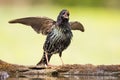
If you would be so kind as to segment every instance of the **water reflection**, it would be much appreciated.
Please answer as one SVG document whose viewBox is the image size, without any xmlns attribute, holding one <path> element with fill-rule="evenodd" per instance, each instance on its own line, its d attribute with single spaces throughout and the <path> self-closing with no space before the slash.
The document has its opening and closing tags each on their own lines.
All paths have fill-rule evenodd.
<svg viewBox="0 0 120 80">
<path fill-rule="evenodd" d="M 7 80 L 5 79 L 9 77 L 8 73 L 4 71 L 0 71 L 0 80 Z"/>
<path fill-rule="evenodd" d="M 67 76 L 55 77 L 44 76 L 32 77 L 26 78 L 22 77 L 18 78 L 9 78 L 6 80 L 120 80 L 120 78 L 119 77 L 107 76 L 98 76 L 100 77 L 96 76 L 69 76 L 65 75 Z"/>
</svg>

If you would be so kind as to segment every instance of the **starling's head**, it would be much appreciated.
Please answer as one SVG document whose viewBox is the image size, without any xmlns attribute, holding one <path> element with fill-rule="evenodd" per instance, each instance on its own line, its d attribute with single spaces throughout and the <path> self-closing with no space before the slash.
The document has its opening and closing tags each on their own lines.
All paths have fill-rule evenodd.
<svg viewBox="0 0 120 80">
<path fill-rule="evenodd" d="M 59 21 L 60 19 L 64 21 L 64 20 L 67 21 L 69 20 L 69 11 L 65 9 L 64 9 L 59 13 L 58 18 Z"/>
</svg>

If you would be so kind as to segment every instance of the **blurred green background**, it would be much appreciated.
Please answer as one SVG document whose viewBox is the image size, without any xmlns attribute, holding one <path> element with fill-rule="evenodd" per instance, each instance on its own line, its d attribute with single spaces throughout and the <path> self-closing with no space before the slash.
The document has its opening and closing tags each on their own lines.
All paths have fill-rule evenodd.
<svg viewBox="0 0 120 80">
<path fill-rule="evenodd" d="M 73 33 L 74 37 L 73 37 L 71 45 L 63 52 L 63 56 L 62 57 L 66 65 L 67 64 L 96 64 L 94 65 L 101 64 L 120 64 L 120 0 L 0 0 L 0 59 L 1 59 L 8 62 L 16 64 L 34 65 L 41 59 L 43 52 L 43 46 L 46 36 L 44 36 L 40 34 L 36 34 L 32 28 L 28 26 L 26 26 L 19 24 L 15 24 L 13 25 L 8 23 L 9 20 L 19 18 L 31 16 L 46 16 L 55 20 L 59 12 L 63 9 L 68 9 L 70 12 L 70 21 L 79 21 L 83 24 L 85 28 L 85 32 L 83 33 L 79 31 L 73 31 Z M 61 63 L 58 54 L 57 54 L 53 56 L 51 60 L 51 64 L 53 64 L 60 65 Z"/>
</svg>

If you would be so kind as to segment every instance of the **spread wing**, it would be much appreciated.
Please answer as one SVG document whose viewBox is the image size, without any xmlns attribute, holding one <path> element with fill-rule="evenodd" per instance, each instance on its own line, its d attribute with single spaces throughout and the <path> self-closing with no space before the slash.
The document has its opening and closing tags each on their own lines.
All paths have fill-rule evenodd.
<svg viewBox="0 0 120 80">
<path fill-rule="evenodd" d="M 79 30 L 83 32 L 85 31 L 84 27 L 83 26 L 80 22 L 76 21 L 72 21 L 74 22 L 70 22 L 70 25 L 72 30 Z"/>
<path fill-rule="evenodd" d="M 19 23 L 30 26 L 38 33 L 42 33 L 42 34 L 46 35 L 51 31 L 52 27 L 56 22 L 53 20 L 49 18 L 45 17 L 25 17 L 27 18 L 22 18 L 9 21 L 9 23 Z"/>
</svg>

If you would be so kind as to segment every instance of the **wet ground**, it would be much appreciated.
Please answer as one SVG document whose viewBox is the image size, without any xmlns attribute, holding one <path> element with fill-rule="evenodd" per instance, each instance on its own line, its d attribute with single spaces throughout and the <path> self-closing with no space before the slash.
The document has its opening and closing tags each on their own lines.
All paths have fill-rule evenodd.
<svg viewBox="0 0 120 80">
<path fill-rule="evenodd" d="M 15 78 L 9 78 L 6 80 L 120 80 L 120 78 L 119 77 L 105 76 L 98 76 L 100 77 L 96 76 L 79 76 L 75 75 L 77 76 L 71 76 L 73 75 L 70 76 L 66 75 L 64 76 L 59 77 L 55 77 L 41 76 L 34 76 L 27 78 L 23 77 Z"/>
<path fill-rule="evenodd" d="M 90 64 L 80 65 L 82 64 L 75 64 L 71 65 L 67 64 L 69 65 L 57 66 L 48 67 L 40 66 L 23 66 L 14 64 L 10 64 L 3 61 L 0 61 L 0 76 L 5 77 L 7 76 L 7 74 L 14 77 L 14 76 L 21 77 L 21 76 L 24 77 L 22 76 L 29 78 L 29 77 L 32 78 L 31 75 L 36 75 L 35 79 L 37 77 L 39 77 L 39 75 L 54 76 L 58 76 L 56 77 L 61 76 L 67 75 L 71 76 L 69 75 L 89 76 L 113 76 L 120 77 L 120 65 L 97 65 L 97 66 Z M 30 76 L 26 76 L 27 75 L 28 75 Z"/>
</svg>

